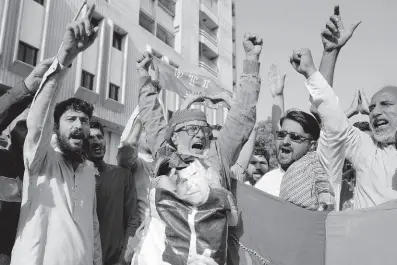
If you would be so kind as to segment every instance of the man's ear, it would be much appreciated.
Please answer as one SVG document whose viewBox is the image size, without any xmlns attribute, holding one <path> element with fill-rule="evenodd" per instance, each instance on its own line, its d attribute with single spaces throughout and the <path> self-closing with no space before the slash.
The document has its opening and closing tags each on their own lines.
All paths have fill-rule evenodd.
<svg viewBox="0 0 397 265">
<path fill-rule="evenodd" d="M 317 141 L 312 141 L 310 142 L 309 151 L 316 151 L 317 147 Z"/>
</svg>

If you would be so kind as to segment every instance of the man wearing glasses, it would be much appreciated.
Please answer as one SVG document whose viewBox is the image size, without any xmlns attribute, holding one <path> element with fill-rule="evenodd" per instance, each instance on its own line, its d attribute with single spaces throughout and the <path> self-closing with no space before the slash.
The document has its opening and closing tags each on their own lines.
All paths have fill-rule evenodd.
<svg viewBox="0 0 397 265">
<path fill-rule="evenodd" d="M 261 190 L 278 197 L 280 194 L 280 188 L 283 176 L 289 167 L 305 155 L 310 151 L 314 151 L 320 134 L 320 128 L 318 123 L 312 115 L 302 111 L 293 109 L 287 112 L 287 113 L 280 121 L 281 128 L 275 132 L 275 139 L 277 160 L 279 164 L 279 168 L 269 172 L 262 177 L 256 184 L 255 187 Z"/>
<path fill-rule="evenodd" d="M 211 181 L 219 183 L 222 188 L 231 191 L 230 179 L 232 175 L 230 167 L 234 165 L 244 144 L 248 139 L 255 124 L 256 106 L 260 89 L 259 65 L 259 58 L 262 47 L 262 39 L 252 34 L 246 34 L 243 43 L 246 54 L 243 71 L 239 84 L 240 88 L 217 139 L 213 141 L 212 130 L 208 124 L 205 113 L 200 110 L 192 109 L 179 110 L 174 113 L 167 124 L 160 105 L 157 99 L 157 92 L 152 83 L 148 72 L 151 62 L 151 56 L 147 53 L 142 55 L 137 61 L 137 69 L 141 76 L 140 81 L 139 106 L 141 119 L 146 132 L 147 142 L 156 161 L 152 182 L 165 180 L 173 190 L 176 185 L 186 182 L 188 187 L 187 192 L 190 201 L 195 201 L 205 189 L 201 189 L 199 179 L 195 184 L 194 179 L 211 177 Z M 207 197 L 200 201 L 205 203 L 209 202 L 208 212 L 217 212 L 218 217 L 210 214 L 205 218 L 200 218 L 204 210 L 185 211 L 191 206 L 181 198 L 175 199 L 175 192 L 169 192 L 159 188 L 155 190 L 155 196 L 148 196 L 155 199 L 155 205 L 150 212 L 170 215 L 170 218 L 161 218 L 161 222 L 155 220 L 147 225 L 150 229 L 150 224 L 161 226 L 160 231 L 165 231 L 165 235 L 176 235 L 156 242 L 156 245 L 165 244 L 159 251 L 163 251 L 162 262 L 167 262 L 171 264 L 224 264 L 226 259 L 227 235 L 227 229 L 226 218 L 221 218 L 228 209 L 229 202 L 218 197 L 212 200 Z M 151 247 L 147 251 L 147 256 L 144 247 L 135 255 L 134 260 L 144 260 L 149 264 L 157 264 L 158 260 L 154 261 L 156 251 L 151 244 L 145 244 Z M 175 221 L 177 227 L 183 227 L 183 233 L 174 234 L 173 227 L 165 223 Z M 190 249 L 190 233 L 197 234 L 196 247 Z M 208 225 L 217 223 L 215 230 L 208 230 Z M 168 205 L 166 211 L 163 210 L 164 205 Z M 187 224 L 188 220 L 194 224 Z"/>
</svg>

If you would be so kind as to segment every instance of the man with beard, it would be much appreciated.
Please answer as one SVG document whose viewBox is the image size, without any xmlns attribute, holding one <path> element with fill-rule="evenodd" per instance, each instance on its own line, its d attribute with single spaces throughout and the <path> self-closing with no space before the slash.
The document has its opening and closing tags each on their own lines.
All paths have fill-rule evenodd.
<svg viewBox="0 0 397 265">
<path fill-rule="evenodd" d="M 93 106 L 82 100 L 73 98 L 63 101 L 55 106 L 55 101 L 59 93 L 59 88 L 68 68 L 79 53 L 87 49 L 95 40 L 97 36 L 98 28 L 92 28 L 90 21 L 94 9 L 93 5 L 84 17 L 68 25 L 63 39 L 63 43 L 56 58 L 50 68 L 43 77 L 43 81 L 34 99 L 29 112 L 27 122 L 28 131 L 24 147 L 24 156 L 25 170 L 23 186 L 21 213 L 18 227 L 17 238 L 12 252 L 11 265 L 29 264 L 34 265 L 61 265 L 78 264 L 83 265 L 102 264 L 98 221 L 96 213 L 95 184 L 95 174 L 93 164 L 85 159 L 89 133 L 89 121 L 93 113 Z M 53 131 L 57 134 L 57 148 L 52 148 L 50 144 Z"/>
<path fill-rule="evenodd" d="M 128 169 L 108 164 L 103 159 L 106 152 L 106 142 L 104 138 L 103 126 L 99 122 L 95 121 L 90 123 L 89 149 L 88 156 L 89 160 L 93 162 L 98 172 L 96 176 L 96 181 L 97 213 L 100 226 L 100 231 L 102 251 L 102 259 L 104 265 L 112 265 L 117 263 L 124 264 L 130 264 L 133 253 L 132 240 L 136 230 L 140 226 L 137 204 L 137 195 L 135 187 L 135 181 L 131 173 Z"/>
<path fill-rule="evenodd" d="M 312 103 L 317 109 L 323 122 L 324 133 L 319 142 L 318 152 L 320 159 L 328 174 L 331 184 L 335 187 L 340 187 L 342 180 L 342 170 L 345 159 L 349 160 L 356 171 L 356 184 L 352 208 L 357 209 L 371 207 L 397 198 L 397 189 L 395 188 L 396 164 L 397 151 L 395 145 L 395 134 L 397 130 L 397 86 L 386 86 L 382 88 L 372 97 L 369 107 L 369 120 L 372 136 L 354 127 L 345 116 L 338 103 L 338 99 L 332 88 L 335 65 L 341 49 L 351 37 L 359 22 L 347 27 L 343 25 L 338 6 L 336 6 L 333 14 L 327 23 L 327 27 L 322 34 L 324 50 L 320 66 L 320 73 L 316 71 L 309 52 L 305 50 L 296 52 L 296 60 L 298 71 L 307 78 L 306 85 L 312 98 Z"/>
<path fill-rule="evenodd" d="M 270 158 L 269 153 L 256 146 L 256 137 L 258 130 L 258 125 L 256 125 L 253 130 L 248 140 L 240 152 L 239 157 L 235 165 L 231 169 L 233 173 L 234 178 L 249 185 L 254 185 L 262 176 L 268 172 L 269 168 L 269 160 Z"/>
<path fill-rule="evenodd" d="M 275 132 L 275 140 L 277 160 L 279 164 L 279 168 L 269 172 L 262 177 L 256 184 L 255 187 L 259 189 L 275 196 L 280 196 L 280 188 L 283 176 L 290 165 L 297 161 L 310 151 L 314 151 L 316 146 L 316 142 L 319 136 L 320 128 L 317 122 L 313 116 L 303 111 L 292 109 L 280 120 L 280 124 L 281 128 Z"/>
</svg>

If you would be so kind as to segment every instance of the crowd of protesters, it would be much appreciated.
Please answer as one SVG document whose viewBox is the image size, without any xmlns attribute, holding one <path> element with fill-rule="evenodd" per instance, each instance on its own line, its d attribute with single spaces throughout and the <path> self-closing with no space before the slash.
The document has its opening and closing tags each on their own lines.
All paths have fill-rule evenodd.
<svg viewBox="0 0 397 265">
<path fill-rule="evenodd" d="M 195 109 L 179 109 L 167 121 L 158 98 L 158 88 L 153 84 L 149 72 L 152 62 L 151 54 L 145 52 L 137 60 L 136 67 L 139 73 L 139 112 L 134 112 L 125 127 L 117 153 L 117 166 L 105 163 L 106 144 L 103 126 L 92 119 L 94 107 L 81 99 L 71 98 L 57 103 L 57 96 L 63 88 L 62 81 L 77 56 L 96 41 L 98 29 L 89 22 L 96 6 L 91 6 L 82 18 L 69 24 L 64 34 L 61 48 L 55 57 L 40 62 L 25 80 L 5 93 L 0 99 L 0 131 L 4 131 L 24 110 L 30 107 L 27 119 L 17 122 L 10 134 L 11 143 L 0 149 L 0 264 L 70 265 L 154 264 L 150 252 L 155 248 L 157 237 L 149 231 L 162 231 L 165 235 L 162 258 L 168 264 L 224 264 L 228 225 L 233 226 L 238 222 L 237 209 L 231 189 L 232 178 L 303 208 L 314 211 L 333 211 L 372 207 L 397 198 L 397 176 L 395 167 L 397 118 L 397 87 L 389 85 L 379 89 L 369 101 L 362 90 L 357 90 L 351 106 L 346 112 L 340 107 L 338 98 L 332 87 L 336 62 L 342 48 L 349 40 L 360 23 L 348 27 L 344 27 L 337 5 L 321 36 L 324 48 L 319 70 L 315 67 L 310 50 L 305 48 L 294 50 L 290 60 L 292 67 L 306 79 L 305 84 L 310 95 L 311 113 L 296 109 L 284 109 L 284 83 L 286 76 L 281 74 L 276 65 L 272 65 L 269 72 L 270 90 L 273 97 L 272 116 L 272 133 L 274 137 L 278 167 L 269 171 L 269 153 L 256 147 L 257 130 L 256 110 L 261 84 L 259 60 L 262 48 L 262 38 L 248 32 L 244 37 L 243 44 L 246 55 L 238 89 L 224 125 L 216 128 L 210 126 L 203 111 Z M 183 221 L 188 228 L 191 218 L 203 224 L 196 227 L 198 238 L 212 238 L 193 255 L 179 249 L 177 244 L 190 244 L 180 231 Z M 206 223 L 197 216 L 187 213 L 187 209 L 207 209 L 209 200 L 217 207 L 216 219 L 211 221 L 217 230 L 206 231 Z M 369 122 L 352 123 L 348 119 L 359 113 L 369 116 Z"/>
</svg>

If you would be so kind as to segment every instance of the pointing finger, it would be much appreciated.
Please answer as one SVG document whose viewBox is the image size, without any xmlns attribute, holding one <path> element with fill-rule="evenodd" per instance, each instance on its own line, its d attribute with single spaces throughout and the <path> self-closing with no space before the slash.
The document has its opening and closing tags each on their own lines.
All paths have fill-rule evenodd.
<svg viewBox="0 0 397 265">
<path fill-rule="evenodd" d="M 334 8 L 334 15 L 340 16 L 340 12 L 339 5 L 336 5 Z"/>
<path fill-rule="evenodd" d="M 93 13 L 95 9 L 95 4 L 92 4 L 89 8 L 87 12 L 86 17 L 90 20 L 92 17 Z"/>
</svg>

